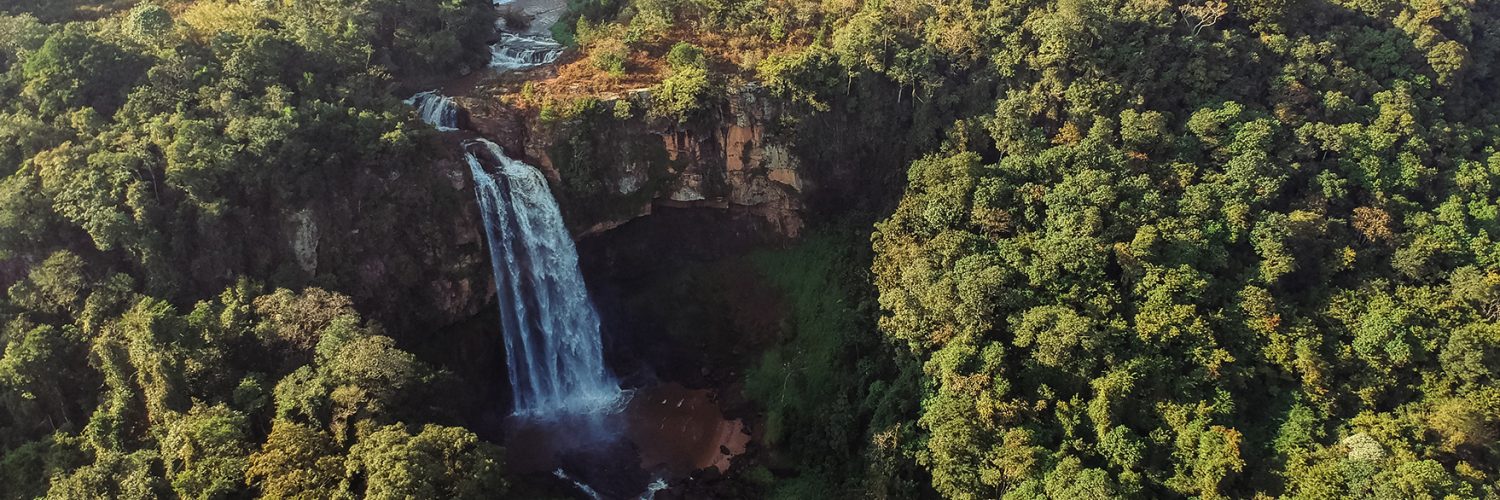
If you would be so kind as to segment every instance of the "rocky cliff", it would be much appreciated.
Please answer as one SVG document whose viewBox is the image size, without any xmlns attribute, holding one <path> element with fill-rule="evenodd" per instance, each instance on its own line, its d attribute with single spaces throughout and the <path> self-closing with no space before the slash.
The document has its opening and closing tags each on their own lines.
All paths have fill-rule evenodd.
<svg viewBox="0 0 1500 500">
<path fill-rule="evenodd" d="M 460 154 L 462 141 L 476 134 L 487 137 L 541 169 L 549 176 L 572 231 L 580 240 L 606 233 L 628 222 L 655 213 L 705 210 L 729 236 L 706 236 L 702 228 L 652 236 L 673 240 L 677 246 L 698 247 L 715 244 L 693 238 L 715 238 L 746 242 L 784 241 L 801 235 L 809 180 L 786 138 L 777 135 L 778 122 L 787 111 L 753 84 L 733 93 L 708 119 L 686 124 L 649 119 L 643 111 L 651 98 L 646 90 L 589 102 L 566 117 L 546 116 L 541 110 L 512 106 L 496 98 L 459 97 L 461 132 L 434 136 L 435 146 L 447 156 L 403 176 L 366 175 L 357 190 L 369 199 L 337 200 L 283 212 L 281 225 L 289 248 L 283 250 L 304 282 L 349 294 L 366 310 L 390 312 L 377 318 L 399 336 L 422 336 L 431 329 L 456 324 L 477 315 L 495 299 L 471 178 Z M 659 227 L 677 227 L 676 221 Z"/>
<path fill-rule="evenodd" d="M 477 315 L 494 297 L 480 220 L 468 171 L 458 154 L 458 145 L 445 138 L 436 146 L 435 159 L 427 165 L 415 165 L 397 172 L 365 171 L 351 177 L 348 191 L 357 195 L 317 199 L 297 208 L 282 210 L 278 217 L 285 248 L 267 249 L 277 269 L 269 284 L 287 287 L 315 286 L 344 293 L 398 338 L 413 339 L 426 335 L 434 328 L 452 324 Z"/>
<path fill-rule="evenodd" d="M 726 211 L 759 232 L 790 239 L 799 235 L 803 225 L 803 192 L 808 185 L 788 141 L 775 135 L 776 124 L 785 111 L 758 86 L 747 85 L 730 94 L 711 118 L 688 123 L 650 119 L 641 111 L 649 107 L 650 91 L 640 90 L 621 96 L 582 103 L 564 118 L 543 110 L 517 108 L 492 99 L 460 98 L 471 128 L 514 152 L 520 152 L 553 180 L 574 233 L 582 237 L 606 231 L 661 207 L 702 208 Z"/>
</svg>

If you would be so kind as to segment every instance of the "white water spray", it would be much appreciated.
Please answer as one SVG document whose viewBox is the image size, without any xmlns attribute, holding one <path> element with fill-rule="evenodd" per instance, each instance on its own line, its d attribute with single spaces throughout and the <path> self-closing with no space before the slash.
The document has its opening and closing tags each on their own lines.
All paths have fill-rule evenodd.
<svg viewBox="0 0 1500 500">
<path fill-rule="evenodd" d="M 645 490 L 639 498 L 641 500 L 654 500 L 657 493 L 668 488 L 668 484 L 665 479 L 658 478 L 647 486 L 646 492 Z"/>
<path fill-rule="evenodd" d="M 490 67 L 500 71 L 513 71 L 527 69 L 553 63 L 559 58 L 563 50 L 562 45 L 551 39 L 543 36 L 529 36 L 506 33 L 501 33 L 501 39 L 490 46 L 491 50 L 491 58 Z"/>
<path fill-rule="evenodd" d="M 592 500 L 602 500 L 602 496 L 598 492 L 588 485 L 571 477 L 563 469 L 559 468 L 553 471 L 554 477 L 570 482 L 582 493 Z"/>
<path fill-rule="evenodd" d="M 450 97 L 440 95 L 436 89 L 416 94 L 403 102 L 415 107 L 421 120 L 433 126 L 438 130 L 446 132 L 458 130 L 458 108 Z"/>
<path fill-rule="evenodd" d="M 599 318 L 587 292 L 578 263 L 576 249 L 543 174 L 534 167 L 508 157 L 497 144 L 481 139 L 465 143 L 466 159 L 471 167 L 482 212 L 497 290 L 516 416 L 548 419 L 569 415 L 588 415 L 617 411 L 628 398 L 604 364 Z M 493 176 L 484 168 L 487 160 L 498 168 Z"/>
</svg>

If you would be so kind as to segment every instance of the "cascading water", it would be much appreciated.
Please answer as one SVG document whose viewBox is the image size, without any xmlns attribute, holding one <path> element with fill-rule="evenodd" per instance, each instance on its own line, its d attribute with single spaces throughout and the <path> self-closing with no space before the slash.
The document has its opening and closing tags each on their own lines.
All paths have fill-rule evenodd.
<svg viewBox="0 0 1500 500">
<path fill-rule="evenodd" d="M 551 194 L 546 179 L 536 168 L 506 156 L 502 148 L 488 140 L 478 139 L 465 143 L 465 153 L 474 178 L 495 277 L 510 378 L 514 391 L 514 408 L 517 416 L 542 418 L 594 414 L 618 409 L 625 399 L 616 380 L 604 365 L 599 318 L 584 284 L 574 243 L 565 227 L 557 204 Z M 494 162 L 498 171 L 492 175 L 484 167 L 486 159 Z"/>
<path fill-rule="evenodd" d="M 552 39 L 541 36 L 528 36 L 506 33 L 502 33 L 499 41 L 491 45 L 491 61 L 490 66 L 500 71 L 512 71 L 532 68 L 552 63 L 556 61 L 563 51 L 563 46 Z"/>
<path fill-rule="evenodd" d="M 458 131 L 458 109 L 451 98 L 441 95 L 435 90 L 418 93 L 404 101 L 407 104 L 416 107 L 419 117 L 425 122 L 433 126 L 440 131 Z"/>
<path fill-rule="evenodd" d="M 669 486 L 666 480 L 659 478 L 647 485 L 647 490 L 640 495 L 639 500 L 654 500 L 657 493 L 668 488 Z"/>
<path fill-rule="evenodd" d="M 603 498 L 594 488 L 570 476 L 563 469 L 559 468 L 552 472 L 554 476 L 562 480 L 569 482 L 582 493 L 592 500 L 602 500 Z"/>
</svg>

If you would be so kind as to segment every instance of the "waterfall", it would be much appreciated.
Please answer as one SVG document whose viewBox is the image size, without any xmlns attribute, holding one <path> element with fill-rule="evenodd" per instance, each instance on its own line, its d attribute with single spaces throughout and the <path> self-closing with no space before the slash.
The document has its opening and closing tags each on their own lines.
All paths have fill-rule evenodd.
<svg viewBox="0 0 1500 500">
<path fill-rule="evenodd" d="M 665 479 L 658 478 L 647 486 L 646 490 L 639 498 L 639 500 L 654 500 L 656 495 L 658 492 L 666 489 L 668 485 Z"/>
<path fill-rule="evenodd" d="M 497 144 L 481 139 L 465 142 L 465 155 L 474 176 L 495 278 L 510 379 L 513 387 L 515 412 L 518 416 L 546 418 L 567 415 L 591 414 L 618 409 L 625 397 L 603 361 L 599 318 L 589 296 L 579 268 L 576 250 L 543 174 L 534 167 L 508 157 Z M 488 160 L 498 167 L 493 176 L 483 167 Z"/>
<path fill-rule="evenodd" d="M 491 67 L 501 71 L 521 70 L 544 65 L 555 62 L 562 53 L 563 47 L 552 39 L 541 36 L 526 36 L 507 33 L 501 33 L 501 40 L 491 45 Z"/>
<path fill-rule="evenodd" d="M 433 126 L 440 131 L 458 131 L 458 109 L 451 98 L 441 95 L 436 89 L 416 94 L 403 102 L 415 107 L 421 120 Z"/>
<path fill-rule="evenodd" d="M 578 480 L 573 478 L 562 469 L 559 468 L 553 471 L 553 475 L 558 478 L 572 483 L 578 490 L 592 500 L 602 500 L 602 496 L 598 492 L 588 485 Z"/>
</svg>

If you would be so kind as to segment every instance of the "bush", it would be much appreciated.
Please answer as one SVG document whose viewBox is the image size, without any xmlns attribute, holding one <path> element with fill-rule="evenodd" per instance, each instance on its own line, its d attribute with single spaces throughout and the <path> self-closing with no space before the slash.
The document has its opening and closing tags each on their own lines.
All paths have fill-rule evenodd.
<svg viewBox="0 0 1500 500">
<path fill-rule="evenodd" d="M 672 48 L 668 54 L 666 59 L 669 67 L 675 72 L 687 69 L 694 68 L 702 69 L 706 68 L 706 63 L 704 50 L 688 42 L 678 42 Z"/>
<path fill-rule="evenodd" d="M 708 72 L 701 68 L 686 68 L 674 73 L 653 89 L 653 104 L 649 114 L 655 118 L 676 118 L 679 123 L 685 123 L 703 107 L 703 103 L 711 88 Z"/>
<path fill-rule="evenodd" d="M 627 44 L 617 38 L 609 37 L 594 41 L 589 51 L 590 64 L 595 68 L 616 77 L 623 76 L 630 50 Z"/>
<path fill-rule="evenodd" d="M 653 105 L 649 115 L 658 118 L 676 118 L 679 123 L 684 123 L 703 107 L 703 102 L 713 88 L 703 49 L 686 42 L 679 42 L 671 49 L 666 58 L 667 63 L 671 70 L 671 75 L 653 90 Z"/>
</svg>

